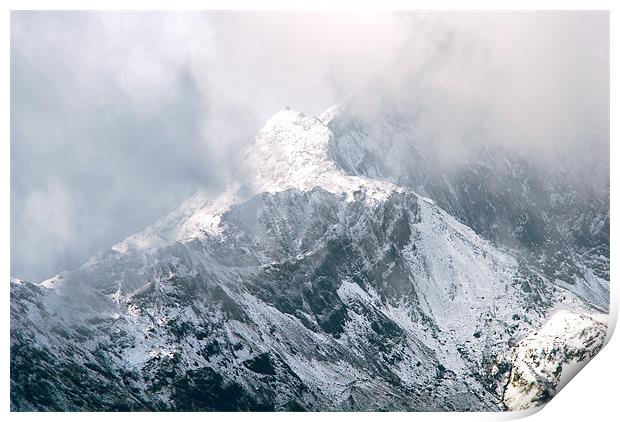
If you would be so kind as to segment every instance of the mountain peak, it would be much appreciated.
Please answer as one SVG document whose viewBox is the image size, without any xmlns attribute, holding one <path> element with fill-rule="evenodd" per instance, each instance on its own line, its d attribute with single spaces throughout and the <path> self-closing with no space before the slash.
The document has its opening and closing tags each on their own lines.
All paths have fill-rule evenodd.
<svg viewBox="0 0 620 422">
<path fill-rule="evenodd" d="M 329 108 L 318 116 L 309 116 L 286 107 L 269 119 L 254 142 L 247 151 L 243 165 L 251 179 L 254 192 L 275 192 L 293 188 L 303 191 L 316 187 L 321 187 L 333 193 L 352 195 L 355 190 L 366 190 L 373 196 L 383 196 L 397 188 L 393 184 L 347 174 L 329 157 L 328 150 L 333 134 L 327 125 L 338 112 L 338 105 Z"/>
</svg>

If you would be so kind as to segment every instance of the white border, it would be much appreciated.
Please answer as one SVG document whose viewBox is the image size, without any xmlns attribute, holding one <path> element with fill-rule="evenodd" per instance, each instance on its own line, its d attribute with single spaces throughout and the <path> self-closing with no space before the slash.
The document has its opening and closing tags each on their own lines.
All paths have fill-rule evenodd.
<svg viewBox="0 0 620 422">
<path fill-rule="evenodd" d="M 3 241 L 0 256 L 0 266 L 5 274 L 6 288 L 1 290 L 3 306 L 1 338 L 6 342 L 0 353 L 0 359 L 4 364 L 3 382 L 0 388 L 0 400 L 6 413 L 9 408 L 9 295 L 8 281 L 10 274 L 10 207 L 10 114 L 10 73 L 9 69 L 10 45 L 10 10 L 41 9 L 47 10 L 78 9 L 113 10 L 169 10 L 173 9 L 194 10 L 335 10 L 354 9 L 363 11 L 408 9 L 431 10 L 611 10 L 611 74 L 618 73 L 618 55 L 614 48 L 618 46 L 618 22 L 612 1 L 595 0 L 554 2 L 529 0 L 496 2 L 490 1 L 403 1 L 393 0 L 371 1 L 363 0 L 357 1 L 321 0 L 295 2 L 278 0 L 257 2 L 247 1 L 212 1 L 178 0 L 171 2 L 160 1 L 100 0 L 85 2 L 74 0 L 57 1 L 53 4 L 39 0 L 9 1 L 2 17 L 3 55 L 5 62 L 1 69 L 3 82 L 2 89 L 3 98 L 1 119 L 4 137 L 0 168 L 3 204 L 2 211 L 2 229 Z M 617 358 L 620 354 L 620 344 L 617 338 L 613 338 L 600 354 L 541 411 L 534 414 L 532 419 L 551 418 L 565 421 L 578 420 L 611 420 L 610 415 L 618 416 L 618 382 L 620 378 L 620 366 Z M 378 417 L 399 420 L 414 418 L 428 421 L 463 420 L 504 420 L 526 415 L 533 412 L 517 413 L 469 413 L 465 414 L 443 413 L 391 413 L 387 414 L 363 413 L 343 413 L 299 414 L 275 413 L 251 414 L 246 413 L 224 414 L 206 414 L 130 413 L 115 415 L 115 418 L 166 420 L 171 417 L 220 419 L 287 420 L 293 417 L 308 420 L 312 418 L 374 420 Z M 611 78 L 610 128 L 611 150 L 611 186 L 617 186 L 618 173 L 613 164 L 619 150 L 614 142 L 618 137 L 618 122 L 617 79 Z M 106 413 L 72 414 L 49 413 L 45 414 L 11 413 L 8 417 L 16 419 L 31 419 L 74 420 L 84 417 L 94 420 L 107 420 L 111 415 Z M 614 327 L 617 320 L 619 298 L 617 284 L 613 282 L 618 255 L 616 248 L 611 246 L 612 286 L 611 320 Z M 618 208 L 618 199 L 612 190 L 611 197 L 612 215 Z M 611 241 L 618 239 L 615 220 L 611 221 Z"/>
</svg>

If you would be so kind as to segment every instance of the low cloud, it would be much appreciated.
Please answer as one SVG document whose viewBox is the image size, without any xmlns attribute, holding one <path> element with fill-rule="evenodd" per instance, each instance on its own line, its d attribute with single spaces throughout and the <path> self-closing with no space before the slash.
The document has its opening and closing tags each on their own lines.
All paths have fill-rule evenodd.
<svg viewBox="0 0 620 422">
<path fill-rule="evenodd" d="M 425 130 L 449 147 L 474 128 L 488 140 L 542 150 L 558 144 L 577 149 L 588 142 L 608 146 L 609 60 L 608 16 L 607 12 L 402 13 L 388 14 L 216 12 L 211 13 L 13 12 L 11 20 L 11 224 L 12 276 L 37 280 L 80 265 L 99 248 L 112 245 L 172 209 L 199 187 L 216 192 L 245 147 L 268 117 L 286 105 L 314 115 L 353 92 L 366 92 L 369 114 L 383 96 L 424 106 L 423 123 Z"/>
</svg>

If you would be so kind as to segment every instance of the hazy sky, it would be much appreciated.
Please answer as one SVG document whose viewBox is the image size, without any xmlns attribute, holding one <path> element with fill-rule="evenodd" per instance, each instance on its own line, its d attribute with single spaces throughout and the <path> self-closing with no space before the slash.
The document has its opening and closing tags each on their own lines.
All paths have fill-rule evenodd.
<svg viewBox="0 0 620 422">
<path fill-rule="evenodd" d="M 199 187 L 216 191 L 237 157 L 269 116 L 286 105 L 313 115 L 351 94 L 375 86 L 426 105 L 425 126 L 439 138 L 453 139 L 482 114 L 491 124 L 486 128 L 491 139 L 538 148 L 544 144 L 580 142 L 585 134 L 597 133 L 604 140 L 608 126 L 609 72 L 608 16 L 607 12 L 330 14 L 274 13 L 120 13 L 12 12 L 11 23 L 11 275 L 37 281 L 64 269 L 75 269 L 99 249 L 122 240 L 172 209 Z M 369 99 L 385 93 L 369 91 Z"/>
</svg>

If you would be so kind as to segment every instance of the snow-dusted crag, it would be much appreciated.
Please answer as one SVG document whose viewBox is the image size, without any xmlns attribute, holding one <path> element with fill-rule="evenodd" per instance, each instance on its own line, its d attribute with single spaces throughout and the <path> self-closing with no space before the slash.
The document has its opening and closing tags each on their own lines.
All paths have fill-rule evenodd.
<svg viewBox="0 0 620 422">
<path fill-rule="evenodd" d="M 399 178 L 375 152 L 382 148 L 372 138 L 388 141 L 376 135 L 404 137 L 402 125 L 392 119 L 378 119 L 371 128 L 355 121 L 345 106 L 312 118 L 286 108 L 269 120 L 243 158 L 244 180 L 214 198 L 200 191 L 179 208 L 150 227 L 90 259 L 81 269 L 59 274 L 38 284 L 11 279 L 11 403 L 14 410 L 508 410 L 543 403 L 553 395 L 564 364 L 592 357 L 602 346 L 606 325 L 588 314 L 608 310 L 608 246 L 597 249 L 575 246 L 571 264 L 581 269 L 569 280 L 551 276 L 529 249 L 509 246 L 471 222 L 474 212 L 440 189 L 431 178 L 398 164 Z M 541 367 L 533 354 L 541 352 L 548 361 Z M 548 376 L 542 386 L 537 370 Z M 432 163 L 420 162 L 418 167 L 429 169 Z M 543 336 L 530 340 L 539 329 Z"/>
</svg>

